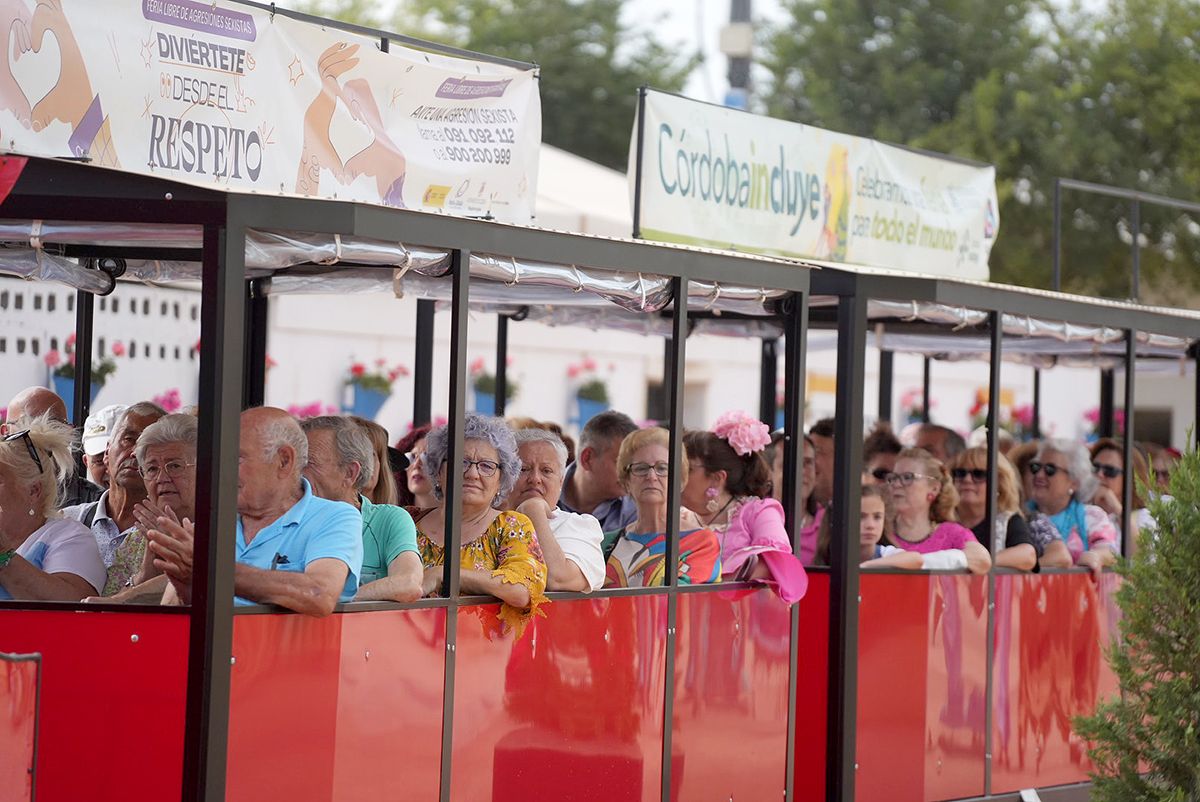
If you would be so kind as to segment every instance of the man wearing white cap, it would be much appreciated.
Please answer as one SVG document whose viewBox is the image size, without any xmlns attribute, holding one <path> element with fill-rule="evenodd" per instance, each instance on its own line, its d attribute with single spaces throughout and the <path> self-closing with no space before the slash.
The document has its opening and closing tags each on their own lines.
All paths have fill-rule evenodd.
<svg viewBox="0 0 1200 802">
<path fill-rule="evenodd" d="M 109 405 L 89 415 L 85 422 L 82 435 L 83 462 L 86 467 L 89 480 L 102 491 L 108 488 L 109 477 L 105 455 L 111 433 L 118 417 L 127 409 L 126 405 Z"/>
<path fill-rule="evenodd" d="M 21 390 L 10 402 L 7 409 L 8 422 L 0 429 L 0 433 L 9 433 L 27 429 L 29 421 L 43 416 L 53 421 L 67 423 L 67 410 L 65 402 L 50 389 L 38 385 Z M 69 506 L 93 502 L 99 499 L 103 489 L 95 486 L 75 470 L 72 470 L 60 500 L 60 506 Z"/>
</svg>

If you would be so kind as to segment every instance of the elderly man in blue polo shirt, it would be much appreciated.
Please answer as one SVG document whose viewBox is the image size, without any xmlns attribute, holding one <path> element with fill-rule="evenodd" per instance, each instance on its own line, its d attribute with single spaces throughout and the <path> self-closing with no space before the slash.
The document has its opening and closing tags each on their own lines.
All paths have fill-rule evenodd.
<svg viewBox="0 0 1200 802">
<path fill-rule="evenodd" d="M 235 580 L 236 604 L 269 603 L 314 616 L 330 615 L 338 602 L 350 601 L 356 593 L 363 555 L 361 514 L 350 504 L 316 497 L 301 473 L 307 462 L 308 440 L 295 419 L 283 410 L 263 406 L 242 412 L 239 457 Z M 155 564 L 165 572 L 172 584 L 163 602 L 169 601 L 173 591 L 184 604 L 190 600 L 193 544 L 191 522 L 159 518 L 160 528 L 149 533 L 150 547 L 156 555 Z"/>
</svg>

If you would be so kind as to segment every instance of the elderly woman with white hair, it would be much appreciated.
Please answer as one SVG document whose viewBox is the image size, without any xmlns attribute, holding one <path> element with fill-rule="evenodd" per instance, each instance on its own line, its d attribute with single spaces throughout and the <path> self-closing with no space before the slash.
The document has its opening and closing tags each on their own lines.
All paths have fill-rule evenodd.
<svg viewBox="0 0 1200 802">
<path fill-rule="evenodd" d="M 464 452 L 461 466 L 452 467 L 462 471 L 460 534 L 461 573 L 460 584 L 461 593 L 494 596 L 502 602 L 500 616 L 502 624 L 520 634 L 539 606 L 546 602 L 547 570 L 532 522 L 525 514 L 503 507 L 520 475 L 521 465 L 513 433 L 501 418 L 468 414 L 463 421 Z M 418 528 L 417 541 L 425 567 L 423 589 L 426 596 L 438 592 L 442 583 L 446 541 L 444 491 L 448 478 L 449 429 L 443 425 L 430 431 L 422 457 L 424 472 L 431 482 L 440 506 L 413 513 Z"/>
<path fill-rule="evenodd" d="M 514 432 L 521 464 L 521 471 L 505 506 L 528 516 L 534 526 L 548 570 L 547 590 L 589 592 L 602 587 L 605 577 L 605 562 L 602 552 L 603 533 L 599 521 L 592 515 L 570 512 L 557 508 L 563 485 L 568 455 L 566 444 L 555 432 L 539 429 L 524 429 Z"/>
<path fill-rule="evenodd" d="M 377 478 L 381 472 L 375 445 L 358 419 L 338 416 L 318 416 L 301 421 L 301 426 L 308 439 L 308 460 L 302 472 L 318 497 L 344 502 L 358 509 L 362 516 L 363 560 L 356 601 L 414 601 L 421 597 L 422 565 L 416 542 L 416 530 L 411 516 L 405 509 L 386 503 L 373 503 L 368 496 L 369 490 L 377 488 Z"/>
<path fill-rule="evenodd" d="M 1097 484 L 1087 450 L 1082 444 L 1064 439 L 1049 439 L 1040 443 L 1033 459 L 1025 466 L 1031 478 L 1031 505 L 1048 518 L 1059 535 L 1060 541 L 1047 547 L 1041 561 L 1042 567 L 1068 567 L 1072 564 L 1090 569 L 1097 574 L 1105 567 L 1114 564 L 1119 547 L 1117 530 L 1104 510 L 1083 500 L 1091 498 Z"/>
<path fill-rule="evenodd" d="M 114 603 L 158 603 L 167 585 L 167 579 L 153 563 L 154 555 L 147 547 L 148 541 L 145 533 L 156 528 L 159 517 L 167 517 L 179 522 L 195 520 L 195 508 L 198 419 L 192 415 L 178 413 L 165 416 L 146 427 L 136 441 L 134 453 L 148 496 L 134 507 L 134 513 L 138 526 L 117 546 L 102 597 L 87 600 Z"/>
<path fill-rule="evenodd" d="M 68 425 L 51 421 L 44 415 L 27 421 L 23 429 L 8 432 L 0 440 L 0 599 L 18 599 L 47 601 L 76 601 L 96 593 L 105 584 L 106 572 L 97 544 L 89 529 L 78 521 L 62 518 L 57 512 L 57 501 L 73 472 L 71 446 L 73 433 Z"/>
</svg>

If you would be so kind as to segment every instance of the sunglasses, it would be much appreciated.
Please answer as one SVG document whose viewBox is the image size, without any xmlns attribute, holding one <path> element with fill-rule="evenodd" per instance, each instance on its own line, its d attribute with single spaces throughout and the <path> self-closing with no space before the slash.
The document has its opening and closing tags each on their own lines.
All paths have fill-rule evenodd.
<svg viewBox="0 0 1200 802">
<path fill-rule="evenodd" d="M 1033 461 L 1028 464 L 1028 469 L 1032 475 L 1036 475 L 1044 471 L 1047 478 L 1051 478 L 1060 472 L 1066 473 L 1066 469 L 1053 463 L 1044 463 Z"/>
<path fill-rule="evenodd" d="M 870 474 L 877 482 L 886 482 L 888 477 L 891 472 L 885 468 L 876 468 L 871 471 Z"/>
<path fill-rule="evenodd" d="M 984 482 L 987 478 L 987 473 L 986 469 L 977 468 L 973 469 L 955 468 L 951 470 L 952 478 L 957 481 L 963 481 L 969 476 L 976 482 Z"/>
<path fill-rule="evenodd" d="M 908 487 L 912 485 L 916 479 L 921 478 L 930 479 L 936 481 L 938 477 L 933 477 L 925 474 L 912 472 L 896 473 L 887 473 L 886 480 L 887 484 L 891 486 L 898 486 Z"/>
<path fill-rule="evenodd" d="M 30 434 L 30 430 L 26 429 L 18 432 L 7 434 L 3 437 L 3 442 L 10 442 L 23 439 L 29 455 L 36 465 L 39 473 L 44 473 L 44 465 Z"/>
<path fill-rule="evenodd" d="M 1105 464 L 1093 463 L 1092 467 L 1095 474 L 1100 475 L 1109 479 L 1114 479 L 1122 476 L 1124 472 L 1122 468 L 1117 467 Z"/>
</svg>

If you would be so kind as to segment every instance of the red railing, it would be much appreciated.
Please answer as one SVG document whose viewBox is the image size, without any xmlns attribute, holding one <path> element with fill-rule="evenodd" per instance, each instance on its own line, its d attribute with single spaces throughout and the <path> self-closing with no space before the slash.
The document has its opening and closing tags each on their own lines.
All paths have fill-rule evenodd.
<svg viewBox="0 0 1200 802">
<path fill-rule="evenodd" d="M 495 605 L 465 607 L 457 612 L 451 792 L 459 800 L 526 798 L 531 787 L 556 800 L 648 800 L 660 798 L 665 689 L 666 598 L 651 594 L 556 600 L 520 640 L 493 635 Z M 320 620 L 278 613 L 235 617 L 228 761 L 228 799 L 340 802 L 375 796 L 436 799 L 441 773 L 446 609 L 426 608 L 342 613 Z M 0 610 L 0 651 L 42 653 L 42 693 L 37 765 L 38 800 L 177 800 L 179 796 L 188 619 L 182 615 Z M 950 799 L 983 795 L 986 768 L 988 577 L 863 574 L 861 580 L 857 799 Z M 783 796 L 786 766 L 789 610 L 767 591 L 712 589 L 678 595 L 671 759 L 673 798 L 774 799 Z M 1112 575 L 1097 586 L 1087 574 L 995 576 L 992 792 L 1084 781 L 1088 767 L 1084 748 L 1070 732 L 1070 718 L 1116 688 L 1101 653 L 1117 622 Z M 798 800 L 824 799 L 829 576 L 815 572 L 801 607 L 794 764 Z M 9 683 L 5 710 L 27 710 L 27 701 Z M 22 718 L 13 713 L 2 738 L 19 737 Z M 5 747 L 4 772 L 23 762 Z"/>
</svg>

